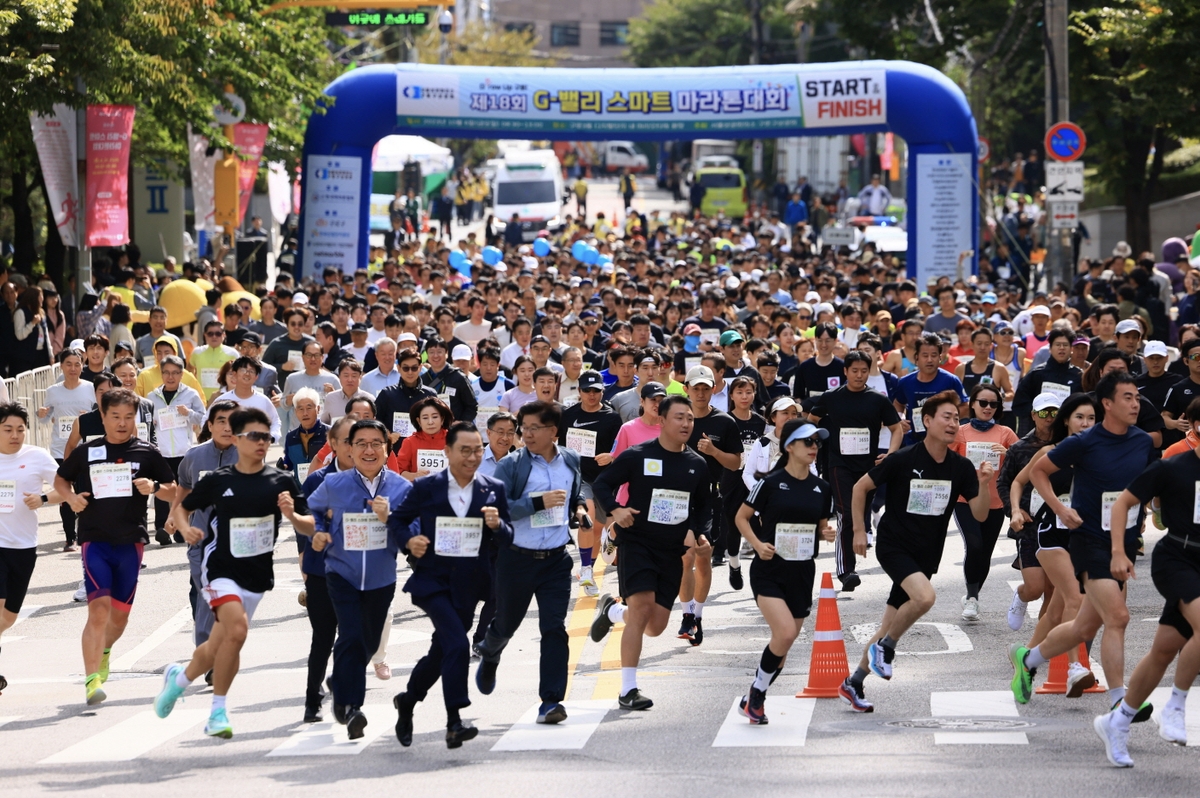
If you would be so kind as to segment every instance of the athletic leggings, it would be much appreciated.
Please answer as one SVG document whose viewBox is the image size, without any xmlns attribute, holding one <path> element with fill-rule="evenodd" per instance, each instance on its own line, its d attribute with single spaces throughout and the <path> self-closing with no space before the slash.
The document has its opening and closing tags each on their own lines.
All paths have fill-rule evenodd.
<svg viewBox="0 0 1200 798">
<path fill-rule="evenodd" d="M 989 510 L 987 518 L 982 522 L 976 521 L 967 502 L 957 502 L 954 512 L 963 537 L 965 552 L 963 568 L 968 597 L 977 598 L 990 570 L 992 555 L 1006 516 L 1002 508 Z"/>
</svg>

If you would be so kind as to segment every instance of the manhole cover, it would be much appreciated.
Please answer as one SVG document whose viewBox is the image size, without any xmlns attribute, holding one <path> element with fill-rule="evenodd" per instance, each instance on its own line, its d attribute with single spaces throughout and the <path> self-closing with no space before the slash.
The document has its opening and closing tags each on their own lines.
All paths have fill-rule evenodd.
<svg viewBox="0 0 1200 798">
<path fill-rule="evenodd" d="M 882 725 L 903 728 L 966 731 L 1002 731 L 1027 729 L 1035 726 L 1035 723 L 1020 719 L 992 718 L 968 718 L 964 717 L 938 718 L 927 718 L 887 721 Z"/>
</svg>

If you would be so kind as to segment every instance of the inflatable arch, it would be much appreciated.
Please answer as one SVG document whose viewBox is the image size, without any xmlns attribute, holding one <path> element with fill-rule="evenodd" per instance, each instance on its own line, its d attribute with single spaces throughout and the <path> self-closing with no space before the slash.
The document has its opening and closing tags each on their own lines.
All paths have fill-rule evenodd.
<svg viewBox="0 0 1200 798">
<path fill-rule="evenodd" d="M 587 69 L 460 67 L 413 64 L 374 65 L 350 71 L 325 89 L 336 102 L 310 118 L 304 144 L 300 263 L 306 275 L 332 265 L 350 273 L 366 261 L 372 148 L 385 135 L 404 133 L 429 137 L 576 140 L 682 140 L 698 138 L 744 139 L 891 131 L 908 144 L 907 204 L 908 272 L 922 287 L 929 278 L 957 274 L 961 252 L 978 249 L 977 132 L 965 95 L 950 79 L 933 68 L 909 62 L 864 61 L 811 64 L 659 69 Z M 975 257 L 961 268 L 975 271 Z"/>
</svg>

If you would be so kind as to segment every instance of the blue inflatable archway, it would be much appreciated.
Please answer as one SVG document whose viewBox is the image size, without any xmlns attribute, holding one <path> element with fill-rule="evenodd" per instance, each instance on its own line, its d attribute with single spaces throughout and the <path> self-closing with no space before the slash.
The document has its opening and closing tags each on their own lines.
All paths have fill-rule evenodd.
<svg viewBox="0 0 1200 798">
<path fill-rule="evenodd" d="M 812 64 L 664 69 L 561 69 L 439 66 L 414 64 L 378 65 L 355 69 L 332 83 L 325 92 L 336 100 L 326 111 L 310 117 L 304 146 L 300 260 L 305 275 L 333 265 L 349 273 L 367 261 L 372 148 L 382 137 L 400 132 L 430 137 L 577 140 L 681 140 L 699 138 L 745 139 L 893 131 L 907 142 L 909 154 L 907 194 L 908 271 L 923 286 L 928 279 L 957 273 L 961 253 L 978 249 L 978 199 L 973 180 L 977 170 L 977 130 L 964 94 L 951 80 L 933 68 L 908 62 L 866 61 Z M 961 268 L 975 270 L 975 258 Z"/>
</svg>

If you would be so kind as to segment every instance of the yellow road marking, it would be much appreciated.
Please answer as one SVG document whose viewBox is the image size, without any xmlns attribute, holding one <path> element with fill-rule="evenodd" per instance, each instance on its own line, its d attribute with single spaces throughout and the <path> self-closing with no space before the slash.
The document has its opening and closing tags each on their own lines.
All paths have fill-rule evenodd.
<svg viewBox="0 0 1200 798">
<path fill-rule="evenodd" d="M 582 651 L 587 642 L 591 624 L 596 610 L 597 599 L 584 595 L 577 582 L 572 588 L 579 591 L 575 606 L 571 613 L 567 629 L 569 638 L 568 680 L 566 695 L 569 699 L 574 678 Z M 593 564 L 593 576 L 598 586 L 602 586 L 605 569 L 605 562 L 601 558 Z"/>
</svg>

